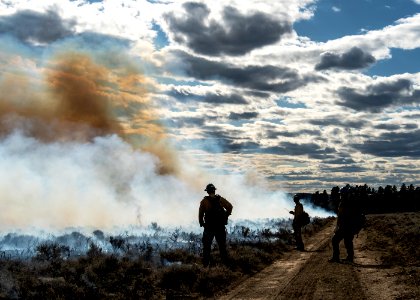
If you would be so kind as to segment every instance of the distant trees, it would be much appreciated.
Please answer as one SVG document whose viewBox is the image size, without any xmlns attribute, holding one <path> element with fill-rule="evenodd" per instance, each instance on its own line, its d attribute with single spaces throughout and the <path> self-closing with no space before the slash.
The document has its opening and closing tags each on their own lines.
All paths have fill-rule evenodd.
<svg viewBox="0 0 420 300">
<path fill-rule="evenodd" d="M 375 188 L 366 185 L 357 185 L 353 186 L 349 184 L 341 188 L 337 186 L 332 188 L 329 195 L 325 189 L 321 194 L 318 190 L 311 195 L 310 201 L 314 204 L 327 210 L 336 212 L 341 198 L 346 194 L 349 195 L 352 201 L 357 201 L 362 207 L 365 213 L 382 213 L 395 212 L 420 211 L 420 187 L 416 187 L 411 184 L 408 187 L 404 182 L 398 191 L 397 185 L 386 185 L 385 188 L 380 185 L 376 191 Z"/>
</svg>

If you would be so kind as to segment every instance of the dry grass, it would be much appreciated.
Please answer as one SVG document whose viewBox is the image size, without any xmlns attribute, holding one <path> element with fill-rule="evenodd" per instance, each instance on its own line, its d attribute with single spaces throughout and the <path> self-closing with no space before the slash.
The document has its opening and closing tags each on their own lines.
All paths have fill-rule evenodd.
<svg viewBox="0 0 420 300">
<path fill-rule="evenodd" d="M 399 277 L 399 281 L 412 288 L 413 291 L 417 291 L 416 296 L 420 298 L 420 265 L 420 212 L 413 212 L 411 213 L 383 214 L 379 215 L 368 215 L 366 233 L 367 237 L 366 242 L 365 249 L 374 251 L 380 253 L 380 258 L 383 264 L 398 269 L 398 273 L 393 276 Z"/>
<path fill-rule="evenodd" d="M 213 261 L 210 268 L 202 268 L 199 250 L 200 235 L 193 236 L 189 233 L 178 232 L 177 235 L 184 235 L 192 242 L 187 248 L 159 250 L 148 244 L 143 247 L 135 247 L 124 241 L 113 239 L 115 245 L 113 253 L 105 253 L 96 244 L 91 244 L 89 250 L 81 257 L 72 257 L 68 255 L 68 249 L 56 243 L 38 245 L 36 255 L 30 260 L 1 259 L 0 264 L 0 299 L 163 299 L 192 299 L 212 297 L 225 290 L 242 278 L 259 271 L 293 247 L 291 232 L 281 227 L 275 233 L 270 229 L 251 230 L 243 228 L 244 239 L 230 239 L 229 244 L 230 259 L 227 265 L 221 263 L 217 247 L 213 248 L 212 257 Z M 313 234 L 331 220 L 314 219 L 312 225 L 307 227 L 306 234 Z"/>
</svg>

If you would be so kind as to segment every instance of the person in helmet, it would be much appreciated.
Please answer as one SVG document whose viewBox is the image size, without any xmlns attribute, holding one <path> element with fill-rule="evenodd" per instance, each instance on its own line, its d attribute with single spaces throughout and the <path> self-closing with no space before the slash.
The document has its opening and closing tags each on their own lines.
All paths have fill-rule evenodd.
<svg viewBox="0 0 420 300">
<path fill-rule="evenodd" d="M 210 259 L 211 245 L 214 238 L 215 238 L 218 245 L 221 258 L 224 263 L 227 263 L 228 256 L 226 246 L 226 226 L 229 215 L 231 215 L 233 207 L 231 203 L 219 195 L 216 195 L 216 187 L 211 183 L 206 186 L 205 191 L 209 194 L 201 200 L 199 210 L 199 221 L 200 227 L 204 227 L 202 240 L 203 246 L 203 265 L 207 267 L 210 263 Z"/>
<path fill-rule="evenodd" d="M 300 251 L 304 251 L 304 244 L 302 238 L 301 230 L 302 226 L 301 220 L 304 212 L 303 206 L 300 202 L 300 199 L 298 195 L 295 195 L 293 199 L 295 203 L 295 206 L 294 211 L 290 211 L 289 213 L 294 215 L 294 217 L 292 225 L 294 233 L 294 235 L 296 243 L 296 249 Z"/>
<path fill-rule="evenodd" d="M 353 190 L 349 189 L 342 191 L 341 198 L 338 208 L 336 226 L 332 240 L 333 255 L 329 262 L 340 262 L 340 252 L 339 245 L 342 239 L 344 241 L 344 245 L 347 252 L 347 256 L 344 262 L 353 263 L 354 259 L 354 249 L 353 240 L 356 233 L 355 228 L 357 224 L 358 217 L 361 213 L 361 208 L 359 203 L 358 203 Z"/>
</svg>

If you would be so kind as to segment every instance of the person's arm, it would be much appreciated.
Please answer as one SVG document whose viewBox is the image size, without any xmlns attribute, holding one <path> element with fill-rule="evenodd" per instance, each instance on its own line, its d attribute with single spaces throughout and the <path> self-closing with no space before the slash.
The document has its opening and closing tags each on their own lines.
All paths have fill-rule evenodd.
<svg viewBox="0 0 420 300">
<path fill-rule="evenodd" d="M 205 223 L 204 220 L 204 213 L 205 209 L 204 206 L 205 206 L 203 202 L 204 200 L 200 203 L 198 218 L 199 220 L 200 227 L 203 227 Z"/>
<path fill-rule="evenodd" d="M 222 197 L 220 197 L 220 203 L 222 206 L 226 211 L 228 215 L 231 215 L 233 208 L 232 204 L 224 198 Z"/>
</svg>

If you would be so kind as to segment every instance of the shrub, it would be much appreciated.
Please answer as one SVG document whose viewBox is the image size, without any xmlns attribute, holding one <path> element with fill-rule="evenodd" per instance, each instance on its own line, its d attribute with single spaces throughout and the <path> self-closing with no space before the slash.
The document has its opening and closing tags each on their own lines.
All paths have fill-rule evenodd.
<svg viewBox="0 0 420 300">
<path fill-rule="evenodd" d="M 59 245 L 58 243 L 42 243 L 37 246 L 36 249 L 37 254 L 36 254 L 35 258 L 42 261 L 52 261 L 61 259 L 65 257 L 68 257 L 70 253 L 70 250 L 68 246 Z"/>
<path fill-rule="evenodd" d="M 161 259 L 162 263 L 165 260 L 169 262 L 179 262 L 188 264 L 193 263 L 198 263 L 200 259 L 199 257 L 191 253 L 184 249 L 171 249 L 173 250 L 161 251 L 160 254 Z"/>
</svg>

